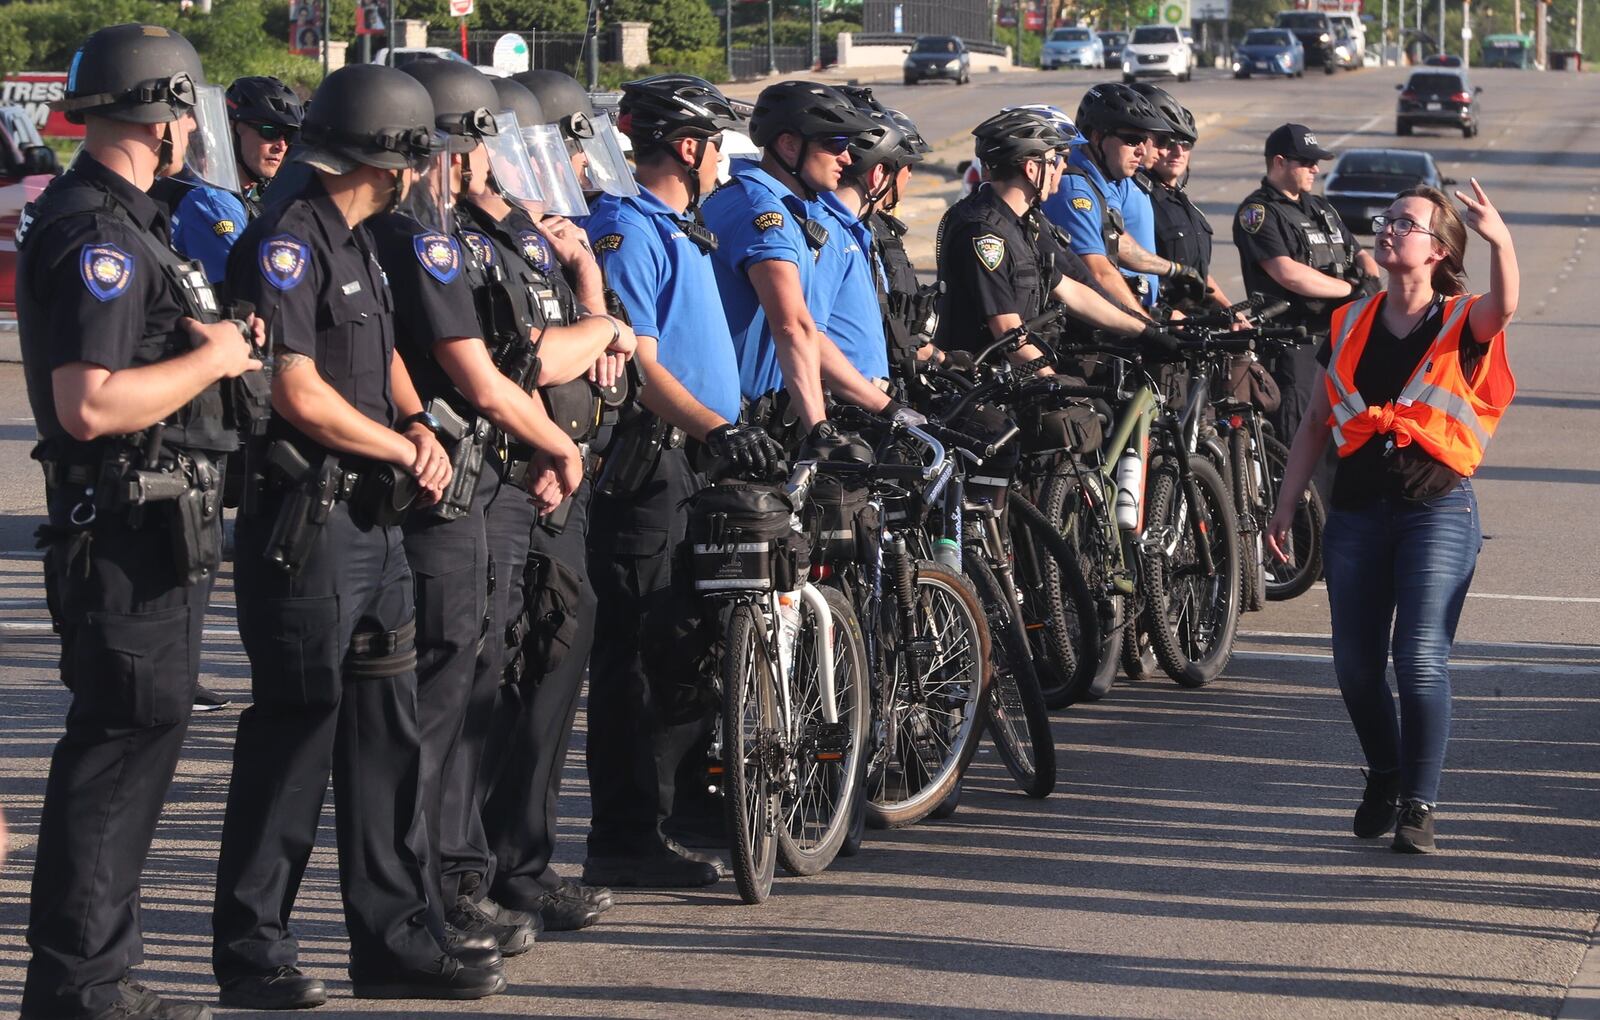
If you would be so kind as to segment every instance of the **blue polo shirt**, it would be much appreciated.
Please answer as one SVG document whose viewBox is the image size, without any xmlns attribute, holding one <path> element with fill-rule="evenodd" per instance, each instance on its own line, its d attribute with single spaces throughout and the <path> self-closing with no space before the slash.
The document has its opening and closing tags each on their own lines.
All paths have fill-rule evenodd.
<svg viewBox="0 0 1600 1020">
<path fill-rule="evenodd" d="M 873 251 L 870 227 L 853 214 L 832 192 L 820 195 L 820 201 L 834 219 L 828 224 L 829 236 L 827 250 L 817 264 L 826 279 L 839 279 L 838 292 L 826 325 L 822 329 L 860 373 L 870 379 L 888 377 L 889 364 L 879 296 L 882 291 L 882 278 Z"/>
<path fill-rule="evenodd" d="M 1101 196 L 1123 215 L 1125 231 L 1148 250 L 1154 252 L 1154 215 L 1148 199 L 1129 178 L 1111 184 L 1089 155 L 1088 144 L 1072 145 L 1068 158 L 1069 165 L 1082 171 L 1092 179 L 1093 184 L 1075 175 L 1064 175 L 1060 189 L 1043 204 L 1042 209 L 1047 218 L 1067 232 L 1074 252 L 1080 256 L 1097 255 L 1108 257 L 1101 235 Z M 1129 219 L 1128 209 L 1136 204 L 1127 199 L 1130 190 L 1144 200 L 1143 221 L 1139 228 L 1148 234 L 1149 246 Z M 1156 288 L 1151 286 L 1145 304 L 1154 304 Z M 1135 209 L 1134 218 L 1139 218 L 1141 211 Z"/>
<path fill-rule="evenodd" d="M 713 258 L 688 239 L 678 221 L 683 217 L 645 188 L 638 196 L 622 197 L 606 194 L 594 201 L 586 227 L 609 286 L 621 297 L 637 334 L 658 338 L 658 362 L 703 405 L 732 423 L 740 416 L 739 366 L 719 295 Z"/>
<path fill-rule="evenodd" d="M 172 247 L 186 258 L 200 260 L 209 281 L 215 284 L 225 280 L 228 255 L 232 247 L 249 222 L 249 216 L 242 200 L 232 193 L 215 187 L 200 185 L 189 189 L 175 207 L 171 220 Z"/>
<path fill-rule="evenodd" d="M 784 380 L 766 316 L 747 274 L 751 265 L 770 260 L 788 261 L 798 267 L 805 300 L 819 328 L 830 319 L 838 282 L 816 268 L 821 252 L 811 250 L 800 221 L 803 217 L 818 220 L 831 231 L 831 215 L 819 203 L 802 200 L 752 160 L 731 160 L 730 179 L 705 200 L 702 208 L 706 225 L 719 237 L 719 247 L 712 259 L 727 324 L 738 358 L 741 393 L 751 400 L 782 388 Z"/>
<path fill-rule="evenodd" d="M 1122 210 L 1126 231 L 1146 252 L 1156 253 L 1155 222 L 1153 203 L 1148 193 L 1136 183 L 1135 178 L 1128 178 L 1116 183 L 1123 191 Z M 1150 274 L 1140 273 L 1148 286 L 1145 304 L 1148 308 L 1154 305 L 1160 289 L 1159 277 Z"/>
</svg>

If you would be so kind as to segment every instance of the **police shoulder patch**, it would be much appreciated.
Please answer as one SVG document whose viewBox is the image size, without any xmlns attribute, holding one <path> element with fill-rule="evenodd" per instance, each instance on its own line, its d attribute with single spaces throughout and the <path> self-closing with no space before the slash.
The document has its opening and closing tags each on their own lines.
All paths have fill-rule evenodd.
<svg viewBox="0 0 1600 1020">
<path fill-rule="evenodd" d="M 1240 209 L 1238 215 L 1238 221 L 1241 227 L 1247 232 L 1253 234 L 1259 231 L 1266 221 L 1266 209 L 1264 203 L 1252 202 L 1244 204 Z"/>
<path fill-rule="evenodd" d="M 491 241 L 484 233 L 473 231 L 461 231 L 461 237 L 476 258 L 485 266 L 493 266 L 494 258 L 494 249 Z"/>
<path fill-rule="evenodd" d="M 1006 247 L 1005 240 L 995 234 L 986 234 L 974 238 L 973 243 L 974 249 L 980 261 L 986 269 L 992 272 L 998 267 L 1005 257 Z"/>
<path fill-rule="evenodd" d="M 264 279 L 279 291 L 288 291 L 302 282 L 308 263 L 310 251 L 308 245 L 290 234 L 279 234 L 261 241 L 258 252 L 259 267 Z"/>
<path fill-rule="evenodd" d="M 518 240 L 521 253 L 525 259 L 542 271 L 548 271 L 551 267 L 551 255 L 547 240 L 535 230 L 525 229 L 518 232 Z"/>
<path fill-rule="evenodd" d="M 236 229 L 236 225 L 232 219 L 223 219 L 218 221 L 214 224 L 212 229 L 217 236 L 224 237 L 234 233 Z"/>
<path fill-rule="evenodd" d="M 459 275 L 461 263 L 461 252 L 456 240 L 446 235 L 434 232 L 426 232 L 413 237 L 413 246 L 419 262 L 427 272 L 442 284 L 450 284 Z"/>
<path fill-rule="evenodd" d="M 756 230 L 764 231 L 776 228 L 780 228 L 786 223 L 783 213 L 776 211 L 768 211 L 757 214 L 753 219 L 752 224 Z"/>
<path fill-rule="evenodd" d="M 1074 209 L 1082 211 L 1089 211 L 1093 209 L 1093 204 L 1092 200 L 1086 197 L 1076 197 L 1071 200 L 1071 204 Z"/>
<path fill-rule="evenodd" d="M 80 254 L 80 270 L 87 289 L 98 300 L 105 303 L 124 294 L 131 283 L 135 262 L 132 256 L 114 244 L 84 244 Z"/>
<path fill-rule="evenodd" d="M 596 252 L 614 253 L 620 249 L 624 237 L 619 233 L 611 233 L 600 237 L 594 242 L 593 247 Z"/>
</svg>

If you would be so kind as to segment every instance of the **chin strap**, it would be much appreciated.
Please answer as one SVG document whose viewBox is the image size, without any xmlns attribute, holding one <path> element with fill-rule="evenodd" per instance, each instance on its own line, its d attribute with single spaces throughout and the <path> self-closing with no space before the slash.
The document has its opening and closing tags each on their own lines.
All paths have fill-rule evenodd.
<svg viewBox="0 0 1600 1020">
<path fill-rule="evenodd" d="M 403 199 L 401 181 L 405 170 L 394 170 L 391 175 L 391 193 L 382 211 L 385 214 L 397 212 Z"/>
<path fill-rule="evenodd" d="M 801 175 L 800 168 L 804 163 L 809 146 L 809 139 L 802 136 L 802 142 L 796 162 L 793 166 L 786 164 L 774 145 L 770 151 L 773 158 L 780 168 L 793 177 L 807 201 L 814 201 L 817 197 L 817 192 L 807 184 Z"/>
<path fill-rule="evenodd" d="M 158 152 L 159 167 L 158 176 L 168 176 L 173 173 L 172 169 L 175 151 L 171 128 L 171 121 L 164 123 L 162 137 Z"/>
</svg>

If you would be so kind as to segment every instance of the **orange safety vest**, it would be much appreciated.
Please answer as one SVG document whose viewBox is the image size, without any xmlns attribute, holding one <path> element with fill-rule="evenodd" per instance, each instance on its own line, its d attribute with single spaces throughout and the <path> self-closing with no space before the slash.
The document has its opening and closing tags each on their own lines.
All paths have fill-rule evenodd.
<svg viewBox="0 0 1600 1020">
<path fill-rule="evenodd" d="M 1478 296 L 1457 296 L 1446 300 L 1439 334 L 1396 400 L 1377 407 L 1367 405 L 1356 388 L 1355 373 L 1385 295 L 1381 293 L 1342 306 L 1332 315 L 1330 357 L 1325 379 L 1332 410 L 1329 422 L 1340 457 L 1349 456 L 1377 433 L 1391 434 L 1396 448 L 1418 443 L 1428 454 L 1462 476 L 1471 476 L 1482 461 L 1488 442 L 1515 393 L 1515 381 L 1506 357 L 1504 331 L 1494 336 L 1470 380 L 1462 373 L 1459 349 L 1469 310 Z"/>
</svg>

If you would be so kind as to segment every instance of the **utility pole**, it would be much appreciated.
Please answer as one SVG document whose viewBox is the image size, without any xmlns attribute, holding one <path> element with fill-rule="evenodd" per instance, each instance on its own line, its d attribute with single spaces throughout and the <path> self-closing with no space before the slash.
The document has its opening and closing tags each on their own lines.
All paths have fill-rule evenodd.
<svg viewBox="0 0 1600 1020">
<path fill-rule="evenodd" d="M 1513 0 L 1513 17 L 1515 28 L 1516 35 L 1523 35 L 1522 0 Z"/>
<path fill-rule="evenodd" d="M 1441 53 L 1447 52 L 1446 43 L 1446 33 L 1445 20 L 1446 16 L 1445 5 L 1445 0 L 1438 0 L 1438 46 Z"/>
<path fill-rule="evenodd" d="M 814 70 L 820 70 L 820 27 L 819 0 L 811 0 L 810 66 Z"/>
<path fill-rule="evenodd" d="M 733 25 L 733 8 L 734 0 L 725 0 L 725 42 L 727 79 L 731 82 L 735 77 L 733 46 L 734 42 Z"/>
<path fill-rule="evenodd" d="M 396 0 L 388 0 L 387 5 L 386 37 L 388 41 L 386 57 L 386 61 L 389 66 L 393 66 L 395 62 L 395 50 L 399 43 L 396 33 Z"/>
<path fill-rule="evenodd" d="M 767 0 L 767 30 L 768 74 L 775 75 L 779 73 L 776 63 L 775 54 L 774 15 L 774 0 Z"/>
<path fill-rule="evenodd" d="M 1470 45 L 1473 35 L 1470 18 L 1470 0 L 1462 0 L 1462 26 L 1461 30 L 1462 64 L 1463 69 L 1470 67 Z"/>
<path fill-rule="evenodd" d="M 1535 9 L 1535 60 L 1539 69 L 1548 70 L 1548 5 L 1546 0 L 1536 0 Z"/>
<path fill-rule="evenodd" d="M 1581 55 L 1583 47 L 1583 0 L 1575 0 L 1576 10 L 1574 33 L 1573 50 Z"/>
</svg>

